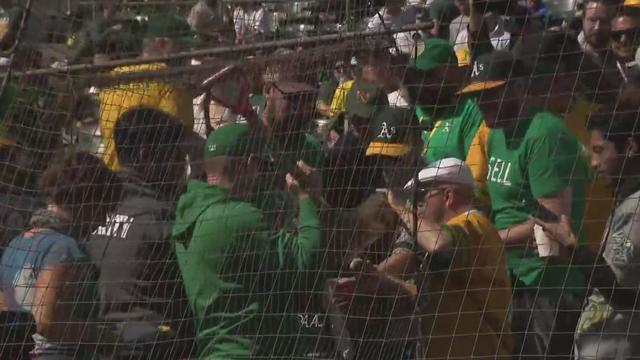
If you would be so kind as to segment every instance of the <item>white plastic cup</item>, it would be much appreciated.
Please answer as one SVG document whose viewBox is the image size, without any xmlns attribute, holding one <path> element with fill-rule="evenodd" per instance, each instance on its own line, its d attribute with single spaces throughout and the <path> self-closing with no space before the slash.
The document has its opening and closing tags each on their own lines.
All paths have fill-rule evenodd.
<svg viewBox="0 0 640 360">
<path fill-rule="evenodd" d="M 539 255 L 539 257 L 544 258 L 549 257 L 558 256 L 560 251 L 560 244 L 556 242 L 549 239 L 540 225 L 536 224 L 534 226 L 534 235 Z"/>
</svg>

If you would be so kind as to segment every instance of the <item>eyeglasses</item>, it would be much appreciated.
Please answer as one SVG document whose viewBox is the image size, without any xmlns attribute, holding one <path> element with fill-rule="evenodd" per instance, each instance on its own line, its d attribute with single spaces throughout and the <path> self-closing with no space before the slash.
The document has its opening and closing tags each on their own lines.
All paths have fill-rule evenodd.
<svg viewBox="0 0 640 360">
<path fill-rule="evenodd" d="M 438 195 L 443 194 L 448 189 L 445 187 L 438 187 L 440 188 L 429 189 L 426 194 L 427 199 L 428 198 L 431 198 Z"/>
</svg>

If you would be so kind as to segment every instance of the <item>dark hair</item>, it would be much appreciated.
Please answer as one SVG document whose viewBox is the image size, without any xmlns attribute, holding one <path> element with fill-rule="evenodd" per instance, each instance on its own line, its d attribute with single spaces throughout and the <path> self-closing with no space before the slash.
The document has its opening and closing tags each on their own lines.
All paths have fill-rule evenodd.
<svg viewBox="0 0 640 360">
<path fill-rule="evenodd" d="M 640 109 L 636 103 L 626 102 L 617 106 L 613 106 L 601 111 L 590 114 L 587 126 L 588 130 L 592 131 L 596 130 L 601 132 L 606 140 L 613 143 L 617 152 L 622 153 L 626 150 L 627 142 L 630 138 L 640 145 L 640 126 L 639 119 Z"/>
<path fill-rule="evenodd" d="M 137 163 L 139 151 L 142 147 L 148 147 L 152 152 L 156 160 L 162 162 L 166 161 L 172 158 L 174 154 L 181 151 L 180 147 L 183 134 L 184 128 L 175 117 L 156 109 L 140 107 L 132 109 L 127 111 L 118 118 L 115 125 L 114 134 L 116 149 L 120 162 L 126 165 L 133 165 Z"/>
<path fill-rule="evenodd" d="M 87 152 L 75 152 L 67 155 L 59 163 L 55 163 L 46 169 L 40 180 L 41 190 L 46 199 L 65 209 L 72 209 L 82 205 L 114 205 L 117 201 L 117 197 L 120 193 L 121 185 L 114 173 L 108 169 L 101 159 Z"/>
</svg>

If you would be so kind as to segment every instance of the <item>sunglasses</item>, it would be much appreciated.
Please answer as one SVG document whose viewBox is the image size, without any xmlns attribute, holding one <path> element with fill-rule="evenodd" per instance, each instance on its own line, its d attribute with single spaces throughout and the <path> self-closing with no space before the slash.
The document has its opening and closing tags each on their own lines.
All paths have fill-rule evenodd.
<svg viewBox="0 0 640 360">
<path fill-rule="evenodd" d="M 621 42 L 624 40 L 630 40 L 633 42 L 640 40 L 640 29 L 636 28 L 632 29 L 625 30 L 612 32 L 611 37 L 612 35 L 612 40 L 616 42 Z"/>
</svg>

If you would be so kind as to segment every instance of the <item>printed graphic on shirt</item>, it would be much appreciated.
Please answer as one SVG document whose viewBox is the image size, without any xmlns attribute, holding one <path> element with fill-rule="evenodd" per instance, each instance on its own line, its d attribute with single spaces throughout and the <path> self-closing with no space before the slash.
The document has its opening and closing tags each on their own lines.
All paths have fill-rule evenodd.
<svg viewBox="0 0 640 360">
<path fill-rule="evenodd" d="M 630 258 L 632 257 L 632 246 L 630 238 L 628 234 L 624 231 L 620 231 L 611 235 L 610 241 L 613 246 L 610 246 L 611 256 L 614 262 L 619 263 L 628 263 Z"/>
<path fill-rule="evenodd" d="M 124 215 L 116 214 L 108 215 L 106 225 L 100 226 L 94 231 L 93 235 L 112 236 L 116 236 L 120 238 L 125 239 L 130 228 L 135 218 Z"/>
<path fill-rule="evenodd" d="M 502 159 L 491 156 L 488 163 L 489 170 L 487 176 L 487 180 L 491 182 L 500 184 L 506 186 L 510 186 L 512 185 L 509 177 L 512 164 Z"/>
</svg>

